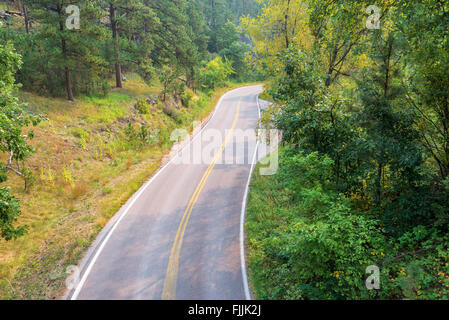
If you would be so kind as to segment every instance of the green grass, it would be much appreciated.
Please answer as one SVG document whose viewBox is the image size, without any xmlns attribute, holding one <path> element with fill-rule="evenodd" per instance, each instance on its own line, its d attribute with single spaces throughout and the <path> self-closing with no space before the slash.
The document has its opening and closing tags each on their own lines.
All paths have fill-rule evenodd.
<svg viewBox="0 0 449 320">
<path fill-rule="evenodd" d="M 281 275 L 277 274 L 277 270 L 264 258 L 262 243 L 267 231 L 276 228 L 279 222 L 276 213 L 278 206 L 276 200 L 285 196 L 279 187 L 275 176 L 260 176 L 259 171 L 261 166 L 260 163 L 255 168 L 251 180 L 247 208 L 247 215 L 245 229 L 247 235 L 248 257 L 248 267 L 249 279 L 252 293 L 256 299 L 267 299 L 269 296 L 269 292 L 273 292 L 282 280 Z"/>
<path fill-rule="evenodd" d="M 259 98 L 264 100 L 267 101 L 274 103 L 274 99 L 271 97 L 272 96 L 268 94 L 267 91 L 265 91 L 259 95 Z"/>
<path fill-rule="evenodd" d="M 79 99 L 84 102 L 93 104 L 98 106 L 113 107 L 118 106 L 124 103 L 129 102 L 132 98 L 131 96 L 117 92 L 112 92 L 104 96 L 100 95 L 88 96 L 84 96 Z"/>
</svg>

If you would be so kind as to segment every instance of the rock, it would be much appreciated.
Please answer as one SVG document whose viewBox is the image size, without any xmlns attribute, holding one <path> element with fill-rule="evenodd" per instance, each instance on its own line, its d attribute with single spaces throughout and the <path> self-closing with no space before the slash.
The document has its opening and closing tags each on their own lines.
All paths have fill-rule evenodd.
<svg viewBox="0 0 449 320">
<path fill-rule="evenodd" d="M 11 15 L 9 14 L 4 10 L 0 10 L 0 19 L 7 21 L 9 21 L 11 19 Z"/>
<path fill-rule="evenodd" d="M 146 99 L 147 104 L 149 104 L 153 105 L 157 104 L 158 99 L 157 95 L 154 95 Z"/>
</svg>

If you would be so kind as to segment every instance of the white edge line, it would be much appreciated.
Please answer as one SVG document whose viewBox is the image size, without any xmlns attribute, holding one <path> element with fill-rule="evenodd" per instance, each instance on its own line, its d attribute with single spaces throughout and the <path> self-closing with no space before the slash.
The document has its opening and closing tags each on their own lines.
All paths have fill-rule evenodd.
<svg viewBox="0 0 449 320">
<path fill-rule="evenodd" d="M 240 87 L 235 89 L 234 89 L 227 92 L 222 95 L 217 104 L 212 115 L 205 126 L 191 139 L 190 143 L 187 144 L 159 170 L 148 182 L 144 184 L 138 192 L 134 195 L 132 200 L 127 206 L 125 210 L 118 219 L 110 230 L 107 235 L 102 242 L 88 266 L 81 280 L 77 286 L 70 300 L 76 300 L 84 285 L 95 263 L 105 246 L 114 231 L 121 221 L 127 214 L 135 202 L 146 189 L 164 169 L 168 167 L 178 155 L 193 142 L 202 132 L 208 126 L 210 122 L 214 117 L 222 103 L 225 96 L 232 92 L 241 89 L 248 87 Z"/>
<path fill-rule="evenodd" d="M 252 175 L 256 162 L 256 158 L 258 151 L 259 141 L 257 141 L 251 167 L 246 186 L 244 196 L 242 203 L 240 222 L 240 247 L 241 269 L 245 296 L 246 300 L 251 300 L 251 295 L 249 287 L 247 272 L 246 264 L 245 251 L 245 243 L 244 230 L 246 214 L 246 208 L 249 190 L 249 187 Z M 260 118 L 260 114 L 259 95 L 257 95 L 257 101 L 259 120 Z"/>
</svg>

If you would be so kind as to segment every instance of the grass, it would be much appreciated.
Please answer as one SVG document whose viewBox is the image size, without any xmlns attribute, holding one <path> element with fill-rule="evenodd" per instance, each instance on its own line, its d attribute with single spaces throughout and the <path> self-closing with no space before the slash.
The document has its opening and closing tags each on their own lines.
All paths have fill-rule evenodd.
<svg viewBox="0 0 449 320">
<path fill-rule="evenodd" d="M 261 163 L 259 162 L 255 168 L 251 179 L 250 190 L 248 197 L 247 214 L 245 225 L 245 232 L 247 236 L 248 258 L 248 278 L 253 295 L 255 299 L 263 299 L 266 292 L 271 290 L 273 286 L 272 280 L 273 276 L 267 277 L 272 267 L 271 265 L 264 265 L 264 259 L 260 257 L 263 256 L 263 251 L 258 240 L 262 235 L 260 234 L 261 230 L 268 229 L 272 226 L 275 226 L 278 215 L 275 214 L 278 206 L 275 199 L 282 194 L 274 194 L 276 189 L 276 176 L 263 176 L 259 174 Z"/>
<path fill-rule="evenodd" d="M 16 5 L 11 4 L 13 3 L 0 2 L 0 10 L 1 10 L 18 11 L 19 11 L 19 10 Z"/>
<path fill-rule="evenodd" d="M 269 102 L 273 103 L 275 102 L 273 98 L 266 92 L 268 91 L 265 91 L 259 95 L 259 98 Z"/>
<path fill-rule="evenodd" d="M 36 134 L 31 143 L 37 151 L 27 162 L 27 166 L 34 172 L 35 184 L 28 193 L 23 190 L 23 180 L 12 175 L 6 184 L 12 188 L 12 193 L 20 200 L 22 213 L 17 225 L 29 225 L 29 232 L 24 237 L 8 242 L 0 238 L 0 299 L 58 299 L 65 293 L 66 267 L 77 264 L 98 233 L 119 209 L 160 166 L 163 158 L 169 151 L 172 144 L 169 140 L 170 132 L 177 127 L 191 128 L 192 121 L 203 119 L 210 113 L 223 93 L 242 84 L 232 84 L 228 87 L 219 89 L 210 97 L 200 93 L 196 103 L 188 110 L 181 110 L 182 121 L 176 121 L 161 110 L 159 106 L 152 106 L 148 115 L 139 114 L 134 107 L 138 99 L 156 94 L 161 90 L 158 86 L 150 87 L 137 77 L 129 77 L 124 89 L 115 89 L 106 96 L 80 97 L 74 104 L 63 99 L 42 97 L 28 92 L 20 92 L 20 99 L 27 102 L 33 112 L 47 115 L 48 120 L 33 129 Z M 136 141 L 131 141 L 124 131 L 129 123 L 137 130 L 144 125 L 149 132 L 158 133 L 149 145 Z"/>
</svg>

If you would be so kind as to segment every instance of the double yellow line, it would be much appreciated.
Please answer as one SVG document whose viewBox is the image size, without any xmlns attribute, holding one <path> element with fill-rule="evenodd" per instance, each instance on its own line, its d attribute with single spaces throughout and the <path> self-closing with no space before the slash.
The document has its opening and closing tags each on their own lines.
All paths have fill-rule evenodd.
<svg viewBox="0 0 449 320">
<path fill-rule="evenodd" d="M 206 171 L 191 198 L 185 211 L 181 221 L 172 247 L 166 274 L 162 296 L 162 300 L 171 300 L 175 299 L 176 293 L 176 285 L 178 276 L 179 258 L 184 235 L 191 213 L 200 195 L 202 190 L 218 160 L 220 158 L 234 131 L 239 117 L 240 107 L 240 100 L 239 100 L 235 116 L 230 130 L 220 149 L 216 154 L 212 162 Z"/>
</svg>

